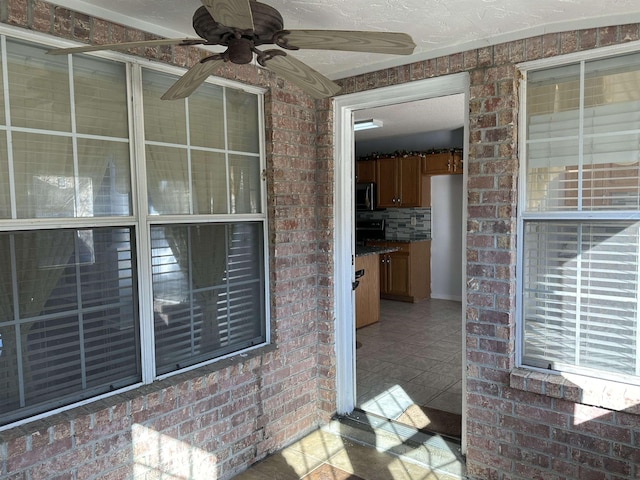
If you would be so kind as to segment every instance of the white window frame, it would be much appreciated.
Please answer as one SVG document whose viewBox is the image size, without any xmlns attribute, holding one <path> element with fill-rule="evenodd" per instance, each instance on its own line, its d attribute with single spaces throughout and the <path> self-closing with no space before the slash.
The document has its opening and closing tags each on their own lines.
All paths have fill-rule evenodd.
<svg viewBox="0 0 640 480">
<path fill-rule="evenodd" d="M 141 382 L 57 408 L 0 426 L 0 432 L 68 410 L 135 389 L 148 384 L 233 357 L 246 357 L 247 352 L 261 348 L 271 343 L 269 296 L 269 255 L 267 193 L 265 174 L 266 163 L 264 108 L 264 95 L 267 89 L 217 77 L 210 77 L 204 82 L 241 91 L 258 96 L 258 119 L 260 174 L 260 213 L 251 214 L 163 215 L 152 215 L 138 207 L 146 205 L 147 181 L 146 171 L 142 86 L 142 69 L 146 68 L 173 75 L 177 78 L 185 73 L 186 69 L 114 52 L 103 51 L 83 54 L 123 63 L 126 67 L 126 75 L 129 130 L 132 215 L 119 217 L 88 217 L 66 218 L 59 228 L 74 228 L 108 226 L 116 224 L 135 228 L 136 256 L 138 279 L 138 308 L 140 328 Z M 265 341 L 250 347 L 160 375 L 156 374 L 155 357 L 150 229 L 156 225 L 197 224 L 209 225 L 238 222 L 262 222 L 263 275 L 264 295 L 265 300 L 263 322 Z M 76 43 L 6 25 L 0 25 L 1 42 L 8 38 L 43 47 L 58 48 L 78 46 Z M 0 232 L 38 230 L 40 225 L 51 225 L 51 220 L 27 219 L 0 219 Z"/>
<path fill-rule="evenodd" d="M 520 103 L 518 115 L 518 144 L 519 158 L 518 193 L 516 259 L 516 343 L 515 347 L 516 367 L 548 374 L 564 374 L 563 370 L 545 369 L 523 364 L 524 320 L 523 316 L 524 258 L 524 225 L 526 221 L 547 220 L 586 221 L 594 220 L 627 221 L 631 220 L 640 221 L 640 211 L 604 211 L 585 210 L 570 212 L 549 211 L 544 213 L 523 211 L 526 204 L 527 147 L 526 116 L 527 76 L 528 72 L 601 59 L 615 56 L 640 52 L 640 40 L 627 43 L 522 63 L 516 65 L 520 77 L 518 92 Z M 640 378 L 602 371 L 595 373 L 599 379 L 639 384 Z M 594 371 L 569 372 L 570 373 L 587 376 L 594 376 Z"/>
</svg>

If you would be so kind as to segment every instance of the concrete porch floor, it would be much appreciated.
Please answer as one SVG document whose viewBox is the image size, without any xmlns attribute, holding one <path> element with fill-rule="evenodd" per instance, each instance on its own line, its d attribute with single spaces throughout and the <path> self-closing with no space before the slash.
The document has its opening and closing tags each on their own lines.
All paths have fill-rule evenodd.
<svg viewBox="0 0 640 480">
<path fill-rule="evenodd" d="M 425 480 L 457 480 L 465 478 L 465 465 L 458 441 L 422 432 L 364 412 L 355 412 L 347 417 L 340 418 L 313 432 L 279 452 L 257 463 L 244 472 L 236 476 L 234 480 Z"/>
</svg>

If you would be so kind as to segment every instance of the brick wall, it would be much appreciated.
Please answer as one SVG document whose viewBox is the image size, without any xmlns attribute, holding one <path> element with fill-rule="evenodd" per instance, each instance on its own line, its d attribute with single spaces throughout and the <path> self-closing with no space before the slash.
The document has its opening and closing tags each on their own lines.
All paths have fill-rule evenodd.
<svg viewBox="0 0 640 480">
<path fill-rule="evenodd" d="M 331 159 L 325 154 L 321 163 L 316 160 L 317 139 L 327 136 L 331 126 L 324 124 L 319 136 L 316 127 L 318 115 L 313 100 L 267 71 L 250 65 L 243 66 L 227 65 L 219 76 L 270 88 L 265 100 L 266 128 L 272 345 L 249 355 L 225 361 L 20 427 L 0 433 L 0 478 L 40 479 L 97 478 L 111 479 L 130 478 L 226 478 L 313 429 L 335 410 L 331 327 L 332 293 L 330 288 L 331 228 Z M 36 0 L 3 0 L 0 4 L 0 23 L 84 42 L 104 43 L 156 38 L 150 35 Z M 128 53 L 182 66 L 194 64 L 205 53 L 197 48 L 161 47 L 140 49 Z"/>
<path fill-rule="evenodd" d="M 468 155 L 467 292 L 466 330 L 467 362 L 467 465 L 470 478 L 500 480 L 621 479 L 640 478 L 640 394 L 637 388 L 602 384 L 595 382 L 578 385 L 566 380 L 515 369 L 515 248 L 518 156 L 517 151 L 517 98 L 516 63 L 638 40 L 639 26 L 634 24 L 545 35 L 488 47 L 343 79 L 343 93 L 352 93 L 422 79 L 467 71 L 470 76 L 470 143 Z"/>
</svg>

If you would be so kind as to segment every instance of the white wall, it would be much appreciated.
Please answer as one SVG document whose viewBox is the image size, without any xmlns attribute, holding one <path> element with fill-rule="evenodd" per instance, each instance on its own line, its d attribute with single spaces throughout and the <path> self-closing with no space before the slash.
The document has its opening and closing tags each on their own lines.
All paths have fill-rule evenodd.
<svg viewBox="0 0 640 480">
<path fill-rule="evenodd" d="M 431 297 L 435 298 L 462 301 L 462 229 L 463 175 L 440 175 L 431 177 L 431 218 L 432 222 L 431 229 L 432 240 L 431 245 Z"/>
</svg>

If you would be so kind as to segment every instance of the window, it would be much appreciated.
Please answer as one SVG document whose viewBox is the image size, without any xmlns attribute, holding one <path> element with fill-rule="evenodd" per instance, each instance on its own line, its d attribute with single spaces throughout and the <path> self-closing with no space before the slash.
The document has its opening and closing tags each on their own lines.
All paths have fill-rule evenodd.
<svg viewBox="0 0 640 480">
<path fill-rule="evenodd" d="M 526 153 L 520 181 L 519 251 L 521 364 L 527 366 L 590 375 L 640 384 L 639 272 L 640 261 L 640 53 L 626 53 L 621 55 L 588 59 L 545 68 L 525 67 L 525 97 L 523 116 L 525 137 L 522 151 Z"/>
<path fill-rule="evenodd" d="M 262 95 L 257 91 L 206 83 L 185 101 L 160 101 L 161 94 L 178 78 L 165 72 L 90 56 L 47 56 L 45 48 L 1 36 L 0 103 L 0 426 L 5 426 L 91 398 L 115 392 L 267 342 L 265 220 L 262 180 Z"/>
</svg>

